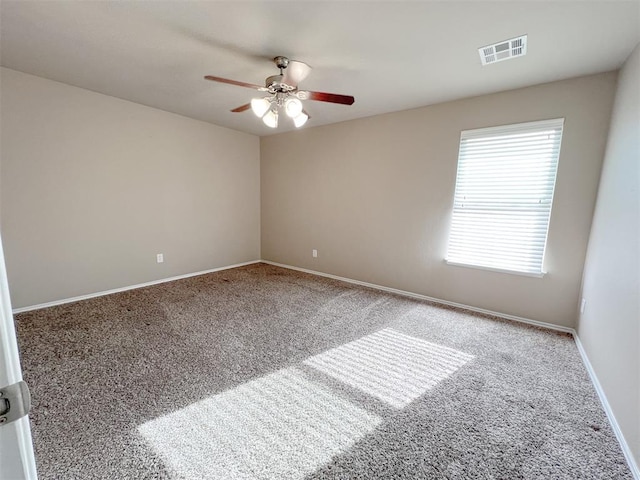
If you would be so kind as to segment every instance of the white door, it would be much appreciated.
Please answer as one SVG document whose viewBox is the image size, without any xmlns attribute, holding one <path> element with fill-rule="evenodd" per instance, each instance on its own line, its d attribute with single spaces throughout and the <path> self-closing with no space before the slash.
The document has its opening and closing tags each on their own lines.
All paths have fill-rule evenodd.
<svg viewBox="0 0 640 480">
<path fill-rule="evenodd" d="M 9 423 L 0 423 L 0 480 L 35 480 L 37 476 L 28 415 Z M 2 245 L 0 239 L 0 388 L 12 385 L 22 380 L 17 343 L 10 300 Z M 5 403 L 0 396 L 0 414 L 5 408 Z"/>
</svg>

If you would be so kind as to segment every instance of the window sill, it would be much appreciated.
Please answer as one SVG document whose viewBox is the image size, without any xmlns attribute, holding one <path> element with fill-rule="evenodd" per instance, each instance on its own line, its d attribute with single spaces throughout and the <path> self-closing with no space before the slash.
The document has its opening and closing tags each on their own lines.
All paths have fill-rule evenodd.
<svg viewBox="0 0 640 480">
<path fill-rule="evenodd" d="M 450 261 L 445 259 L 445 264 L 449 265 L 470 268 L 500 273 L 504 273 L 514 275 L 525 276 L 530 277 L 541 278 L 545 276 L 546 272 L 535 273 L 525 272 L 495 268 L 488 267 L 462 263 Z"/>
</svg>

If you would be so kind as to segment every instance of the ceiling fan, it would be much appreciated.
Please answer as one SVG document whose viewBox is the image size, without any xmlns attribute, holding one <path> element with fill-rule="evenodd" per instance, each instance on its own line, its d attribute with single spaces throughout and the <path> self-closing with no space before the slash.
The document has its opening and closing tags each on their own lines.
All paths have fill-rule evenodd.
<svg viewBox="0 0 640 480">
<path fill-rule="evenodd" d="M 348 105 L 352 105 L 355 101 L 353 96 L 321 92 L 298 90 L 298 83 L 308 76 L 311 70 L 310 66 L 303 62 L 291 60 L 283 56 L 276 56 L 273 60 L 279 70 L 280 74 L 267 77 L 264 86 L 208 75 L 203 78 L 213 81 L 250 88 L 266 93 L 264 97 L 252 99 L 250 103 L 245 104 L 231 110 L 231 112 L 244 112 L 250 108 L 268 127 L 277 128 L 280 111 L 283 110 L 287 116 L 293 119 L 294 125 L 298 128 L 305 124 L 309 117 L 303 106 L 301 100 L 310 100 Z"/>
</svg>

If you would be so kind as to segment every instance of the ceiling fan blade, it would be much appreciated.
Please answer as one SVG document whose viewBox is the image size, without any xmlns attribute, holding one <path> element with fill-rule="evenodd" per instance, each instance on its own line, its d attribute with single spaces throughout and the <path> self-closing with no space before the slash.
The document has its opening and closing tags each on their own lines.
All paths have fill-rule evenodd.
<svg viewBox="0 0 640 480">
<path fill-rule="evenodd" d="M 264 89 L 265 87 L 259 85 L 243 82 L 233 80 L 224 78 L 208 75 L 203 78 L 212 81 L 234 85 L 244 87 L 255 89 Z"/>
<path fill-rule="evenodd" d="M 355 100 L 353 96 L 321 92 L 309 91 L 298 91 L 298 97 L 302 100 L 311 100 L 334 103 L 342 104 L 347 105 L 352 105 Z"/>
<path fill-rule="evenodd" d="M 282 82 L 290 86 L 296 87 L 300 81 L 307 77 L 311 70 L 310 66 L 303 62 L 292 60 L 290 60 L 286 69 L 284 69 Z"/>
<path fill-rule="evenodd" d="M 243 112 L 251 108 L 251 103 L 248 103 L 231 110 L 231 112 L 238 113 Z"/>
</svg>

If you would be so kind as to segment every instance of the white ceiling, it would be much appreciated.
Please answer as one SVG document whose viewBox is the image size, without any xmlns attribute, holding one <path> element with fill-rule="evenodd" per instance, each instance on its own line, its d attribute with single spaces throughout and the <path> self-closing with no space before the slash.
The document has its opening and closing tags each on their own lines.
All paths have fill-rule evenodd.
<svg viewBox="0 0 640 480">
<path fill-rule="evenodd" d="M 228 110 L 248 102 L 257 92 L 244 88 L 203 80 L 207 74 L 258 84 L 278 72 L 270 59 L 279 54 L 308 63 L 314 68 L 299 88 L 356 96 L 354 106 L 307 101 L 305 107 L 312 117 L 305 128 L 456 99 L 619 68 L 640 39 L 640 1 L 442 1 L 294 1 L 227 2 L 155 1 L 0 1 L 0 59 L 3 66 L 253 134 L 266 135 L 295 129 L 290 121 L 283 121 L 277 131 L 267 128 L 250 112 L 232 113 Z M 528 55 L 482 68 L 478 47 L 528 33 Z"/>
</svg>

